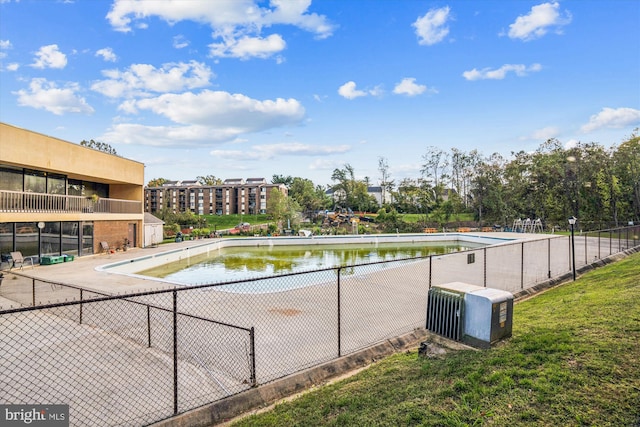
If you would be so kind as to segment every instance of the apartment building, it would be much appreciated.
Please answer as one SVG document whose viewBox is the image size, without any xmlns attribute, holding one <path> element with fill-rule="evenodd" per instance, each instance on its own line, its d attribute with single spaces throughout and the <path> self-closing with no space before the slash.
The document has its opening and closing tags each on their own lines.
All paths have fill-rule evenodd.
<svg viewBox="0 0 640 427">
<path fill-rule="evenodd" d="M 202 185 L 196 181 L 167 181 L 160 187 L 145 188 L 145 212 L 155 213 L 165 209 L 175 212 L 192 212 L 199 215 L 210 214 L 224 215 L 237 214 L 266 214 L 271 192 L 274 188 L 287 195 L 287 187 L 283 184 L 268 184 L 264 178 L 250 178 L 246 179 L 228 179 L 219 185 Z"/>
<path fill-rule="evenodd" d="M 141 246 L 143 229 L 144 164 L 0 122 L 0 253 L 5 255 L 16 250 L 38 262 L 42 256 L 66 254 L 80 256 L 101 252 L 107 246 L 111 249 L 121 248 L 128 242 L 129 247 Z"/>
</svg>

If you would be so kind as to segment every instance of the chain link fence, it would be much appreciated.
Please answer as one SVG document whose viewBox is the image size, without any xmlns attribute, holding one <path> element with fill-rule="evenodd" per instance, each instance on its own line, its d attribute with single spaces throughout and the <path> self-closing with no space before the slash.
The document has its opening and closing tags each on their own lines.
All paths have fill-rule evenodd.
<svg viewBox="0 0 640 427">
<path fill-rule="evenodd" d="M 33 279 L 22 273 L 6 273 L 0 288 L 0 347 L 0 402 L 10 404 L 57 403 L 70 405 L 70 425 L 146 425 L 201 406 L 316 365 L 326 362 L 425 326 L 427 315 L 427 297 L 430 286 L 456 281 L 517 292 L 572 271 L 574 255 L 577 269 L 609 255 L 640 245 L 640 226 L 580 234 L 575 236 L 551 236 L 545 239 L 512 242 L 450 254 L 339 267 L 242 281 L 192 286 L 120 296 L 109 296 L 70 285 Z M 20 307 L 6 308 L 7 301 Z"/>
</svg>

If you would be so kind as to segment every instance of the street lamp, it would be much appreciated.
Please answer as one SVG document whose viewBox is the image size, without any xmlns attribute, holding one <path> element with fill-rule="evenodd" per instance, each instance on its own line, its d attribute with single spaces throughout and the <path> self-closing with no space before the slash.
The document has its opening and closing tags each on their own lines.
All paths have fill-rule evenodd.
<svg viewBox="0 0 640 427">
<path fill-rule="evenodd" d="M 571 247 L 572 263 L 572 267 L 573 279 L 575 282 L 576 278 L 576 274 L 575 253 L 575 249 L 574 230 L 574 226 L 576 222 L 576 218 L 577 217 L 573 216 L 568 219 L 568 220 L 571 230 Z"/>
</svg>

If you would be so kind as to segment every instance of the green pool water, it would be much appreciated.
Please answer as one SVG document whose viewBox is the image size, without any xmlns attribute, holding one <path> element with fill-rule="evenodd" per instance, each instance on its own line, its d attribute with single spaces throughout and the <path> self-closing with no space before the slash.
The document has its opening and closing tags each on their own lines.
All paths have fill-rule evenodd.
<svg viewBox="0 0 640 427">
<path fill-rule="evenodd" d="M 437 241 L 439 242 L 365 244 L 272 246 L 248 247 L 230 247 L 213 250 L 206 254 L 185 258 L 181 260 L 142 271 L 136 274 L 154 277 L 185 284 L 217 283 L 250 279 L 303 271 L 309 271 L 333 267 L 355 265 L 390 260 L 404 259 L 438 255 L 486 246 L 479 243 Z"/>
</svg>

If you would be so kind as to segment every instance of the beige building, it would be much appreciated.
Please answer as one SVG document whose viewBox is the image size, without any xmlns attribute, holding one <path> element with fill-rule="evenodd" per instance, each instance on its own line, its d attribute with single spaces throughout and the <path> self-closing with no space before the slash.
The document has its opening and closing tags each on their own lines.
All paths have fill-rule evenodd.
<svg viewBox="0 0 640 427">
<path fill-rule="evenodd" d="M 65 254 L 79 256 L 101 252 L 107 244 L 110 249 L 141 246 L 143 229 L 144 164 L 138 162 L 9 125 L 0 122 L 0 253 L 4 256 L 10 252 L 19 251 L 26 257 L 31 257 L 37 263 L 42 256 Z"/>
</svg>

